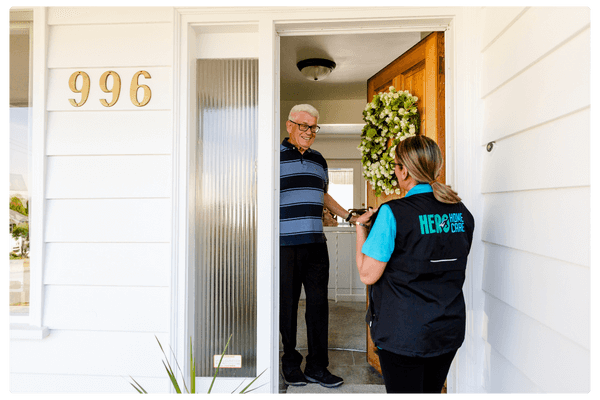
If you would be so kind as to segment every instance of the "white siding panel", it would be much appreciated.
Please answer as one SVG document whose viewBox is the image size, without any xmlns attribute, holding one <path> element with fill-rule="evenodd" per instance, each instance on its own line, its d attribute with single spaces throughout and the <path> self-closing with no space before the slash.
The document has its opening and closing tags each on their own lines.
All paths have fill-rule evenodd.
<svg viewBox="0 0 600 400">
<path fill-rule="evenodd" d="M 139 66 L 167 66 L 172 64 L 173 58 L 172 48 L 173 42 L 172 23 L 154 23 L 152 24 L 119 24 L 51 26 L 49 35 L 48 68 L 75 68 L 106 67 L 110 69 L 118 67 Z"/>
<path fill-rule="evenodd" d="M 44 316 L 44 325 L 51 329 L 62 329 L 108 331 L 151 332 L 165 332 L 169 331 L 170 291 L 169 287 L 153 287 L 149 288 L 139 287 L 76 286 L 63 286 L 47 285 L 45 289 Z"/>
<path fill-rule="evenodd" d="M 166 375 L 161 361 L 163 357 L 155 337 L 155 334 L 163 346 L 168 348 L 168 333 L 112 332 L 72 331 L 53 330 L 50 335 L 43 340 L 11 340 L 11 356 L 9 360 L 11 373 L 38 374 L 69 374 L 85 376 L 90 375 L 118 377 L 139 376 L 162 378 Z"/>
<path fill-rule="evenodd" d="M 46 182 L 44 193 L 44 297 L 41 323 L 50 329 L 50 335 L 41 340 L 11 340 L 10 351 L 11 390 L 18 392 L 115 392 L 136 393 L 126 379 L 131 375 L 153 392 L 167 392 L 169 387 L 155 334 L 168 352 L 169 344 L 171 292 L 170 285 L 172 214 L 173 80 L 175 11 L 172 7 L 148 8 L 49 7 L 43 11 L 48 23 L 45 97 L 42 101 L 47 117 L 45 150 Z M 69 89 L 68 78 L 76 71 L 84 71 L 91 77 L 88 101 L 81 107 L 73 107 L 67 99 L 81 97 Z M 112 93 L 103 93 L 98 82 L 105 71 L 117 71 L 121 80 L 119 99 L 112 108 L 101 106 L 100 99 L 112 100 Z M 148 105 L 137 108 L 130 100 L 132 76 L 141 69 L 150 73 L 151 78 L 140 77 L 139 84 L 150 87 L 152 96 Z"/>
<path fill-rule="evenodd" d="M 73 24 L 121 23 L 160 22 L 172 22 L 174 11 L 172 7 L 119 7 L 117 11 L 112 7 L 53 7 L 48 10 L 48 25 Z"/>
<path fill-rule="evenodd" d="M 45 233 L 46 242 L 169 242 L 171 234 L 171 199 L 113 199 L 95 200 L 48 200 Z"/>
<path fill-rule="evenodd" d="M 533 382 L 547 393 L 587 393 L 590 389 L 590 355 L 589 351 L 531 318 L 500 301 L 492 296 L 486 296 L 485 311 L 487 318 L 487 324 L 485 328 L 484 337 L 490 345 Z"/>
<path fill-rule="evenodd" d="M 541 190 L 521 192 L 490 194 L 485 196 L 482 235 L 483 241 L 530 252 L 584 266 L 590 266 L 590 188 L 571 188 L 569 189 Z"/>
<path fill-rule="evenodd" d="M 111 393 L 138 394 L 131 385 L 132 379 L 128 376 L 120 376 L 116 377 L 100 376 L 64 375 L 48 374 L 10 374 L 10 389 L 11 393 L 43 393 L 52 394 L 63 393 L 67 394 L 84 393 Z M 140 377 L 136 375 L 132 377 L 150 394 L 169 393 L 170 381 L 165 373 L 165 378 L 154 378 Z"/>
<path fill-rule="evenodd" d="M 587 393 L 590 389 L 590 319 L 591 315 L 590 254 L 590 192 L 590 80 L 591 70 L 590 9 L 585 7 L 529 7 L 522 9 L 485 9 L 485 19 L 480 25 L 482 41 L 480 92 L 483 103 L 481 144 L 496 141 L 492 152 L 482 152 L 481 190 L 484 194 L 481 238 L 485 248 L 480 287 L 484 296 L 483 317 L 484 354 L 482 382 L 484 391 L 510 393 Z"/>
<path fill-rule="evenodd" d="M 559 45 L 566 39 L 572 36 L 590 24 L 590 9 L 585 7 L 532 7 L 527 10 L 504 34 L 485 51 L 483 60 L 482 79 L 483 84 L 482 91 L 484 96 L 541 58 L 547 53 Z M 569 74 L 569 70 L 564 72 Z"/>
<path fill-rule="evenodd" d="M 111 65 L 100 68 L 86 68 L 74 67 L 67 69 L 50 69 L 49 76 L 48 100 L 47 107 L 48 111 L 69 111 L 73 112 L 94 111 L 101 111 L 102 115 L 106 116 L 115 111 L 132 110 L 142 113 L 154 110 L 168 110 L 172 108 L 172 87 L 171 68 L 150 66 L 146 64 L 140 63 L 135 68 L 118 68 Z M 130 88 L 134 75 L 141 70 L 150 73 L 150 78 L 139 77 L 138 84 L 149 86 L 151 93 L 151 99 L 144 107 L 135 106 L 130 99 Z M 106 93 L 102 91 L 99 84 L 101 76 L 105 71 L 114 71 L 120 76 L 121 86 L 117 102 L 111 107 L 106 107 L 100 103 L 100 99 L 104 99 L 108 102 L 112 101 L 113 93 Z M 86 102 L 81 107 L 75 107 L 69 102 L 71 98 L 80 103 L 83 94 L 72 92 L 69 86 L 70 75 L 78 71 L 82 71 L 88 74 L 90 81 L 90 91 Z M 138 102 L 143 99 L 142 89 L 138 89 Z M 78 77 L 76 86 L 80 91 L 82 78 Z M 106 88 L 113 89 L 112 78 L 110 78 Z"/>
<path fill-rule="evenodd" d="M 535 319 L 557 332 L 567 337 L 586 349 L 590 349 L 590 269 L 550 258 L 543 257 L 530 253 L 493 245 L 487 245 L 485 255 L 485 267 L 482 286 L 484 290 L 505 303 Z"/>
<path fill-rule="evenodd" d="M 486 344 L 485 364 L 485 369 L 483 373 L 483 385 L 487 393 L 543 393 L 543 391 L 530 380 L 518 369 L 490 346 Z"/>
<path fill-rule="evenodd" d="M 484 109 L 484 124 L 482 138 L 482 143 L 493 141 L 546 122 L 589 106 L 590 102 L 590 30 L 587 29 L 487 97 Z"/>
<path fill-rule="evenodd" d="M 127 198 L 170 197 L 171 191 L 171 156 L 155 155 L 145 156 L 141 155 L 129 156 L 59 156 L 49 157 L 47 161 L 47 169 L 48 173 L 46 198 Z"/>
<path fill-rule="evenodd" d="M 492 151 L 484 153 L 482 189 L 484 193 L 560 187 L 586 186 L 590 185 L 590 110 L 586 109 L 576 113 L 517 135 L 511 136 L 495 144 Z"/>
<path fill-rule="evenodd" d="M 170 253 L 171 249 L 169 243 L 47 243 L 44 274 L 44 284 L 67 285 L 142 286 L 168 286 L 170 275 Z"/>
<path fill-rule="evenodd" d="M 47 155 L 84 155 L 135 154 L 171 154 L 172 146 L 172 113 L 168 111 L 143 112 L 137 111 L 104 112 L 86 111 L 68 112 L 48 112 Z"/>
<path fill-rule="evenodd" d="M 501 33 L 525 10 L 525 7 L 484 7 L 482 11 L 483 13 L 484 23 L 482 24 L 483 32 L 481 40 L 481 48 L 484 49 L 489 46 L 492 42 L 496 40 Z"/>
</svg>

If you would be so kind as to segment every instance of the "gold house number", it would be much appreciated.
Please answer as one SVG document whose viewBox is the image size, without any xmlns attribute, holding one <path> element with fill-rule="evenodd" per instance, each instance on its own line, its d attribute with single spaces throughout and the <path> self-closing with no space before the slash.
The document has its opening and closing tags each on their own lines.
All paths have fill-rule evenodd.
<svg viewBox="0 0 600 400">
<path fill-rule="evenodd" d="M 121 88 L 121 80 L 119 74 L 113 71 L 105 71 L 100 78 L 99 85 L 102 91 L 106 93 L 112 93 L 112 98 L 110 102 L 105 99 L 100 99 L 100 103 L 106 107 L 112 107 L 118 101 Z M 72 92 L 77 93 L 81 93 L 81 98 L 79 102 L 74 99 L 69 99 L 70 104 L 75 107 L 80 107 L 85 104 L 89 96 L 90 88 L 90 79 L 88 74 L 82 71 L 76 71 L 69 77 L 69 87 Z M 133 76 L 130 87 L 130 99 L 133 104 L 138 107 L 142 107 L 148 104 L 151 98 L 151 89 L 146 85 L 139 85 L 139 79 L 140 75 L 147 79 L 151 78 L 150 74 L 146 71 L 138 71 Z M 141 103 L 138 99 L 137 93 L 140 88 L 143 90 L 144 95 Z M 77 77 L 82 76 L 82 84 L 80 89 L 77 88 Z M 113 79 L 113 83 L 112 88 L 108 89 L 108 78 L 110 75 Z"/>
</svg>

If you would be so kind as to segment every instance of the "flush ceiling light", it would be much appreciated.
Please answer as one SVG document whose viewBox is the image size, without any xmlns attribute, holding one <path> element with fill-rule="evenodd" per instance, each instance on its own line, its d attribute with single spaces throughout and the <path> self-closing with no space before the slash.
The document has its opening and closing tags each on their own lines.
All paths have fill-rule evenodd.
<svg viewBox="0 0 600 400">
<path fill-rule="evenodd" d="M 297 67 L 301 72 L 308 80 L 317 81 L 325 79 L 337 65 L 331 60 L 316 58 L 303 60 L 297 63 Z"/>
</svg>

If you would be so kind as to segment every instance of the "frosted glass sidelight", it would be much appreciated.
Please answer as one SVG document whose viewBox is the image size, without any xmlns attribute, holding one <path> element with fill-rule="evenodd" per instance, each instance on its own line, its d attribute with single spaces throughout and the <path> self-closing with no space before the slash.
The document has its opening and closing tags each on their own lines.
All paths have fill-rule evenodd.
<svg viewBox="0 0 600 400">
<path fill-rule="evenodd" d="M 256 167 L 258 127 L 257 117 L 258 95 L 258 59 L 207 59 L 197 61 L 198 122 L 196 204 L 196 305 L 196 336 L 194 345 L 198 376 L 210 376 L 214 375 L 213 356 L 220 355 L 230 335 L 233 335 L 227 351 L 228 355 L 242 355 L 241 368 L 220 369 L 219 376 L 240 377 L 256 376 L 257 319 L 256 304 L 256 190 L 257 186 Z"/>
</svg>

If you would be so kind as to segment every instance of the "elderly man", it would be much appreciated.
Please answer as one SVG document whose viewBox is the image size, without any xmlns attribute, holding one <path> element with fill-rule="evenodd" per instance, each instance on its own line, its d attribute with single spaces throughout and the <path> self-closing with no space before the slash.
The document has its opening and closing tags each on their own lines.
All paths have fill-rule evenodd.
<svg viewBox="0 0 600 400">
<path fill-rule="evenodd" d="M 308 381 L 318 383 L 326 387 L 335 387 L 343 384 L 343 379 L 328 372 L 328 304 L 327 291 L 329 275 L 329 260 L 322 222 L 323 206 L 347 221 L 354 222 L 357 218 L 339 205 L 328 193 L 328 174 L 327 163 L 320 153 L 310 148 L 314 141 L 319 128 L 317 124 L 319 113 L 314 107 L 304 104 L 292 107 L 286 126 L 289 137 L 283 140 L 280 150 L 280 329 L 284 350 L 282 361 L 282 370 L 285 383 L 289 385 L 306 385 Z M 303 356 L 296 350 L 297 316 L 299 298 L 303 284 L 306 296 L 306 317 L 308 352 L 304 374 L 300 368 Z"/>
</svg>

